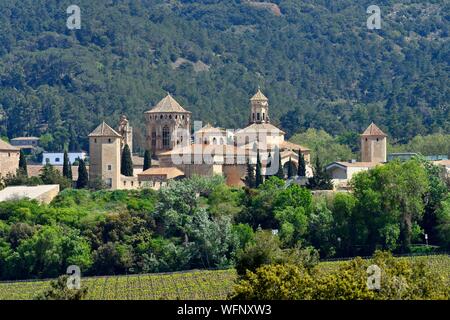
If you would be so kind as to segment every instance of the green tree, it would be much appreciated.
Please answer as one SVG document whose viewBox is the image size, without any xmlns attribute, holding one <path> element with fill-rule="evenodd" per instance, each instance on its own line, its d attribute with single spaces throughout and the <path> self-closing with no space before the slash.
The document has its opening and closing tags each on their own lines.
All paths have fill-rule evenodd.
<svg viewBox="0 0 450 320">
<path fill-rule="evenodd" d="M 150 150 L 146 149 L 144 154 L 144 158 L 143 171 L 147 170 L 147 169 L 151 168 L 152 165 L 151 152 Z"/>
<path fill-rule="evenodd" d="M 313 190 L 332 190 L 333 188 L 333 184 L 330 177 L 322 165 L 322 164 L 318 156 L 316 156 L 316 157 L 313 169 L 313 177 L 308 178 L 307 187 Z"/>
<path fill-rule="evenodd" d="M 306 162 L 303 154 L 299 148 L 298 153 L 298 157 L 299 161 L 298 166 L 298 170 L 297 175 L 300 177 L 305 177 L 306 175 Z"/>
<path fill-rule="evenodd" d="M 131 153 L 128 145 L 126 144 L 123 149 L 122 153 L 121 162 L 121 174 L 125 176 L 133 176 L 133 164 L 132 162 Z"/>
<path fill-rule="evenodd" d="M 281 157 L 281 153 L 279 149 L 277 148 L 276 147 L 275 153 L 275 157 L 278 162 L 278 169 L 276 175 L 278 178 L 283 179 L 285 178 L 285 176 L 282 164 Z"/>
<path fill-rule="evenodd" d="M 306 131 L 307 132 L 296 134 L 291 137 L 290 141 L 294 143 L 304 145 L 308 147 L 312 150 L 311 157 L 315 158 L 318 156 L 324 164 L 328 164 L 334 161 L 342 160 L 346 160 L 353 158 L 353 155 L 351 150 L 347 145 L 339 144 L 338 139 L 332 136 L 323 130 L 319 130 L 311 128 Z"/>
<path fill-rule="evenodd" d="M 19 168 L 20 174 L 23 174 L 24 176 L 28 176 L 27 165 L 26 157 L 21 148 L 20 152 L 19 161 Z"/>
<path fill-rule="evenodd" d="M 88 174 L 84 160 L 80 159 L 79 161 L 78 170 L 78 178 L 76 183 L 76 187 L 79 189 L 86 188 L 88 185 L 89 181 Z"/>
<path fill-rule="evenodd" d="M 288 172 L 287 174 L 288 178 L 292 178 L 294 174 L 293 169 L 293 164 L 291 160 L 291 158 L 290 156 L 288 163 Z"/>
<path fill-rule="evenodd" d="M 256 184 L 255 173 L 253 165 L 251 165 L 249 159 L 247 161 L 246 175 L 245 180 L 246 185 L 250 188 L 254 188 Z"/>
<path fill-rule="evenodd" d="M 65 149 L 64 153 L 63 162 L 63 176 L 71 181 L 72 181 L 72 170 L 71 163 L 70 163 L 67 151 Z"/>
<path fill-rule="evenodd" d="M 262 167 L 260 157 L 259 148 L 257 151 L 257 156 L 256 171 L 255 186 L 256 188 L 260 186 L 263 182 L 263 178 L 261 170 L 262 170 Z"/>
<path fill-rule="evenodd" d="M 68 188 L 71 186 L 71 181 L 70 181 L 66 178 L 62 176 L 58 170 L 54 168 L 51 164 L 47 163 L 41 170 L 40 174 L 40 178 L 44 184 L 59 184 L 61 190 L 65 190 L 63 189 Z"/>
<path fill-rule="evenodd" d="M 395 229 L 399 230 L 397 242 L 402 252 L 409 252 L 413 232 L 413 226 L 419 223 L 423 217 L 425 206 L 423 200 L 429 189 L 429 183 L 426 170 L 419 160 L 414 159 L 406 162 L 392 161 L 387 164 L 378 166 L 366 172 L 361 172 L 354 176 L 351 183 L 358 203 L 359 216 L 364 217 L 367 230 L 367 242 L 373 252 L 378 242 L 387 245 L 389 241 L 392 247 L 392 236 L 396 235 Z M 385 186 L 393 186 L 388 188 Z"/>
</svg>

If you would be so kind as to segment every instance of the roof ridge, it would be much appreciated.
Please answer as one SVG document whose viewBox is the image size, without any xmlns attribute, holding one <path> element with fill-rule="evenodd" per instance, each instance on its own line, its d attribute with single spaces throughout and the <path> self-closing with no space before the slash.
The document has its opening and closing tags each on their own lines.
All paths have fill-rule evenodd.
<svg viewBox="0 0 450 320">
<path fill-rule="evenodd" d="M 361 135 L 364 136 L 388 136 L 372 121 L 370 125 L 367 128 Z"/>
<path fill-rule="evenodd" d="M 146 113 L 168 112 L 170 112 L 190 113 L 190 112 L 186 110 L 175 100 L 170 93 L 166 93 L 168 94 L 162 99 L 150 110 L 145 112 Z"/>
<path fill-rule="evenodd" d="M 102 123 L 98 126 L 88 135 L 89 137 L 102 136 L 116 137 L 120 137 L 122 136 L 118 133 L 110 126 L 104 121 L 102 121 Z"/>
</svg>

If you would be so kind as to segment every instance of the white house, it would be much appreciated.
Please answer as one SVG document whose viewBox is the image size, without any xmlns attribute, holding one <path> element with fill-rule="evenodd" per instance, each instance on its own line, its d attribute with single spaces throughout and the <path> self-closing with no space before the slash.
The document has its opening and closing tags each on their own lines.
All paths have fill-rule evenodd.
<svg viewBox="0 0 450 320">
<path fill-rule="evenodd" d="M 52 165 L 63 165 L 64 157 L 64 153 L 57 153 L 45 152 L 43 153 L 42 164 L 44 165 L 48 163 Z M 86 152 L 70 152 L 72 153 L 68 153 L 70 164 L 72 164 L 78 159 L 80 159 L 85 160 L 86 156 Z"/>
<path fill-rule="evenodd" d="M 380 163 L 373 162 L 358 162 L 351 161 L 347 162 L 334 162 L 325 167 L 326 170 L 330 176 L 335 187 L 339 189 L 346 189 L 348 186 L 348 182 L 352 179 L 353 175 L 362 171 L 366 171 L 374 167 Z"/>
</svg>

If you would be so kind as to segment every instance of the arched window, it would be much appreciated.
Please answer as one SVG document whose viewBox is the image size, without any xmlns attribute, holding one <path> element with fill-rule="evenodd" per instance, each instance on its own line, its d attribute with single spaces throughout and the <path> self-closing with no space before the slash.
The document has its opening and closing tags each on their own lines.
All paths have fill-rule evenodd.
<svg viewBox="0 0 450 320">
<path fill-rule="evenodd" d="M 260 119 L 260 113 L 257 113 L 257 121 L 261 120 Z"/>
<path fill-rule="evenodd" d="M 265 120 L 265 113 L 262 114 L 262 119 Z"/>
<path fill-rule="evenodd" d="M 166 125 L 163 129 L 162 136 L 163 134 L 163 148 L 170 148 L 170 130 Z"/>
<path fill-rule="evenodd" d="M 213 145 L 216 145 L 217 144 L 217 140 L 214 136 L 213 141 Z"/>
</svg>

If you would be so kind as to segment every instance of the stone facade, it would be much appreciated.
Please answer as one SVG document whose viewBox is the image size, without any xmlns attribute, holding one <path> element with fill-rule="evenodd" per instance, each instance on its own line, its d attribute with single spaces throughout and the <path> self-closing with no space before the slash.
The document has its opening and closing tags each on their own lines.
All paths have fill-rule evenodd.
<svg viewBox="0 0 450 320">
<path fill-rule="evenodd" d="M 155 155 L 165 151 L 172 150 L 177 147 L 190 144 L 191 117 L 191 113 L 187 111 L 169 94 L 155 106 L 155 107 L 145 113 L 146 129 L 146 144 L 148 149 Z"/>
<path fill-rule="evenodd" d="M 133 153 L 133 128 L 131 127 L 127 118 L 125 115 L 122 115 L 119 122 L 118 131 L 117 131 L 121 136 L 121 149 L 122 151 L 124 147 L 126 143 L 127 144 L 130 150 L 131 154 Z"/>
<path fill-rule="evenodd" d="M 0 177 L 4 177 L 8 174 L 15 174 L 19 166 L 20 150 L 18 147 L 14 147 L 8 143 L 0 139 Z"/>
<path fill-rule="evenodd" d="M 96 179 L 100 179 L 112 189 L 120 189 L 121 187 L 120 183 L 121 179 L 120 171 L 121 151 L 121 142 L 122 136 L 105 123 L 104 122 L 96 128 L 89 136 L 90 159 L 89 176 L 90 182 Z"/>
<path fill-rule="evenodd" d="M 381 163 L 387 161 L 387 135 L 382 132 L 373 122 L 361 136 L 361 162 L 376 162 Z"/>
<path fill-rule="evenodd" d="M 147 187 L 161 186 L 169 180 L 174 179 L 169 173 L 175 169 L 183 173 L 182 177 L 223 175 L 228 185 L 243 186 L 243 180 L 246 174 L 247 161 L 255 165 L 258 150 L 263 167 L 263 174 L 272 175 L 278 171 L 278 161 L 273 161 L 271 172 L 267 171 L 269 155 L 273 157 L 275 152 L 279 152 L 282 164 L 286 172 L 290 160 L 296 169 L 298 165 L 298 152 L 301 151 L 307 164 L 307 174 L 312 173 L 309 165 L 310 157 L 310 149 L 285 141 L 284 132 L 270 123 L 269 112 L 269 101 L 259 89 L 256 94 L 250 100 L 250 107 L 249 126 L 236 132 L 213 127 L 209 124 L 202 128 L 198 128 L 194 134 L 192 144 L 191 129 L 191 113 L 185 109 L 169 94 L 150 110 L 144 113 L 146 126 L 146 146 L 157 158 L 158 167 L 164 174 L 134 172 L 134 177 L 124 177 L 120 175 L 120 160 L 121 148 L 131 135 L 128 122 L 124 116 L 121 120 L 118 133 L 103 123 L 89 136 L 91 160 L 90 172 L 92 177 L 100 177 L 104 180 L 108 180 L 112 189 L 133 189 Z"/>
</svg>

